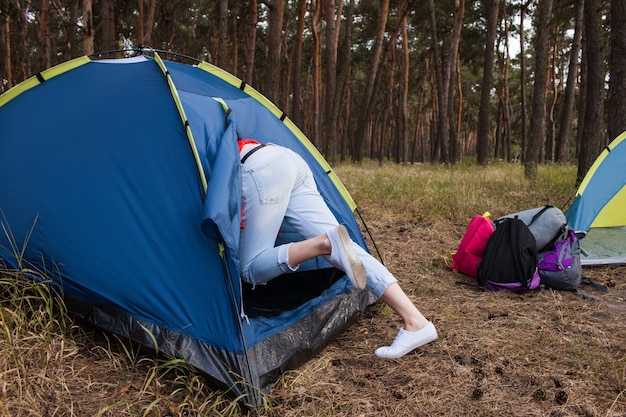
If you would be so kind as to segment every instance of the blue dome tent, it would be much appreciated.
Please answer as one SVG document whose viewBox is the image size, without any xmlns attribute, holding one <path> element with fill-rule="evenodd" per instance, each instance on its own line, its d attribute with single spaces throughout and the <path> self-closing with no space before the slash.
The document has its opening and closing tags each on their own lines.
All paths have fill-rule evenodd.
<svg viewBox="0 0 626 417">
<path fill-rule="evenodd" d="M 287 146 L 301 154 L 310 164 L 323 197 L 356 242 L 366 247 L 353 214 L 355 205 L 329 165 L 292 122 L 266 98 L 234 76 L 203 61 L 189 64 L 161 59 L 157 50 L 145 55 L 116 59 L 78 58 L 39 73 L 0 96 L 0 263 L 39 279 L 49 279 L 63 295 L 70 310 L 100 327 L 186 361 L 248 403 L 257 405 L 282 373 L 303 363 L 349 327 L 373 300 L 370 293 L 353 289 L 345 275 L 320 259 L 307 263 L 300 273 L 283 276 L 255 289 L 240 282 L 237 253 L 240 224 L 240 165 L 236 140 L 243 136 Z M 292 230 L 281 230 L 280 239 L 299 239 Z"/>
<path fill-rule="evenodd" d="M 576 231 L 587 235 L 581 241 L 581 246 L 586 256 L 580 257 L 583 265 L 621 264 L 626 263 L 626 132 L 623 132 L 604 149 L 594 162 L 579 185 L 573 202 L 565 213 L 568 222 Z"/>
</svg>

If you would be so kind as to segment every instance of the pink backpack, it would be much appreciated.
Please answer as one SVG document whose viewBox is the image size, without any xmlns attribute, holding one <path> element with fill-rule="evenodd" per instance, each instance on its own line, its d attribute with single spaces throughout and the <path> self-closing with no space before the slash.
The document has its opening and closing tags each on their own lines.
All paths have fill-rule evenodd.
<svg viewBox="0 0 626 417">
<path fill-rule="evenodd" d="M 478 276 L 478 267 L 482 260 L 486 244 L 495 229 L 493 221 L 489 218 L 490 212 L 486 212 L 482 215 L 477 215 L 472 218 L 456 252 L 452 254 L 452 268 L 455 272 L 459 272 L 477 278 Z"/>
</svg>

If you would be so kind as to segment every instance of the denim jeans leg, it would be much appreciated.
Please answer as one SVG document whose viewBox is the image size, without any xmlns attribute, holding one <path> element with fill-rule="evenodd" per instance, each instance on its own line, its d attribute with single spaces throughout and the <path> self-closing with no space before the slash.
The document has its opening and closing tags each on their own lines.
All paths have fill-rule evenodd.
<svg viewBox="0 0 626 417">
<path fill-rule="evenodd" d="M 337 220 L 318 191 L 312 172 L 305 161 L 297 154 L 289 149 L 278 146 L 267 146 L 248 159 L 244 165 L 242 177 L 242 220 L 244 227 L 241 232 L 240 247 L 241 272 L 243 280 L 252 284 L 266 282 L 282 274 L 293 271 L 288 266 L 279 262 L 281 252 L 286 254 L 286 246 L 275 247 L 276 236 L 284 219 L 306 239 L 314 237 L 326 232 L 339 224 Z M 396 280 L 383 264 L 354 242 L 355 251 L 364 264 L 367 277 L 367 288 L 379 298 L 387 287 Z"/>
<path fill-rule="evenodd" d="M 278 263 L 280 249 L 274 245 L 289 202 L 289 197 L 295 178 L 295 166 L 291 163 L 281 159 L 278 146 L 266 146 L 247 159 L 242 168 L 242 219 L 243 229 L 241 230 L 239 254 L 241 263 L 241 274 L 244 281 L 254 284 L 265 282 L 282 274 L 290 271 Z"/>
<path fill-rule="evenodd" d="M 296 163 L 297 173 L 293 191 L 284 218 L 306 239 L 314 237 L 326 232 L 339 224 L 337 220 L 322 197 L 317 190 L 313 175 L 307 164 L 298 154 L 288 151 Z M 397 281 L 384 265 L 356 243 L 353 243 L 354 250 L 364 264 L 367 278 L 367 288 L 379 298 L 389 285 Z"/>
</svg>

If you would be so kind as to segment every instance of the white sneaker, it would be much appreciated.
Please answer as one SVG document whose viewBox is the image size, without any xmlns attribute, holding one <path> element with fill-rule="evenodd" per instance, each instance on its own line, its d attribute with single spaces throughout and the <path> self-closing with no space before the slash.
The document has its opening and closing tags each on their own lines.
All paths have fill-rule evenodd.
<svg viewBox="0 0 626 417">
<path fill-rule="evenodd" d="M 438 333 L 432 322 L 428 322 L 428 324 L 421 329 L 413 332 L 407 331 L 401 328 L 393 343 L 389 346 L 379 347 L 375 352 L 375 356 L 383 358 L 398 358 L 421 346 L 438 339 Z"/>
<path fill-rule="evenodd" d="M 331 244 L 331 253 L 329 257 L 330 263 L 341 270 L 345 272 L 354 287 L 362 291 L 366 286 L 366 277 L 365 270 L 361 261 L 352 248 L 352 243 L 347 230 L 344 225 L 340 225 L 326 232 Z"/>
</svg>

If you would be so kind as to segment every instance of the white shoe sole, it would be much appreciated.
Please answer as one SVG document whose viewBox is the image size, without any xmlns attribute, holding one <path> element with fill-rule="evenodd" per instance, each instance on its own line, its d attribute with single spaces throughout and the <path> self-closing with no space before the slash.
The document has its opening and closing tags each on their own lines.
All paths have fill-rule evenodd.
<svg viewBox="0 0 626 417">
<path fill-rule="evenodd" d="M 334 242 L 334 239 L 331 239 L 331 244 L 336 243 L 337 247 L 333 247 L 333 251 L 338 251 L 339 255 L 338 262 L 342 265 L 334 265 L 342 268 L 355 288 L 362 290 L 366 287 L 366 274 L 362 263 L 352 248 L 353 243 L 350 238 L 347 229 L 342 224 L 336 228 L 336 233 L 339 239 L 339 242 Z"/>
</svg>

